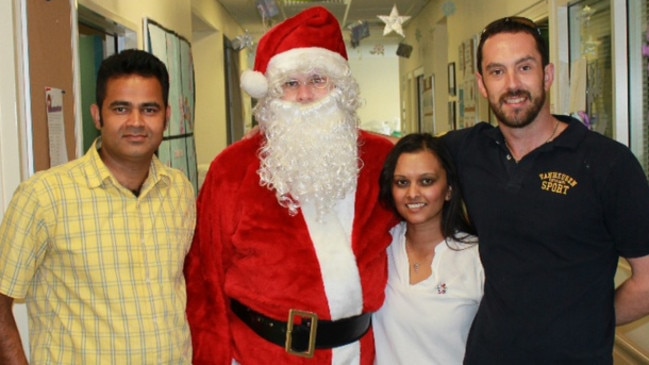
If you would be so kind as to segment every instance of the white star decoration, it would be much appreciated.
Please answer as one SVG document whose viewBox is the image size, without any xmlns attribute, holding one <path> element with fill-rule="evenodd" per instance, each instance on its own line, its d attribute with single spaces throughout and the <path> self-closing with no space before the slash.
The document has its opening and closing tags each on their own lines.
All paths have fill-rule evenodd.
<svg viewBox="0 0 649 365">
<path fill-rule="evenodd" d="M 404 33 L 401 25 L 411 18 L 410 16 L 399 16 L 396 4 L 393 7 L 391 12 L 389 16 L 378 15 L 378 18 L 385 23 L 385 26 L 383 35 L 385 36 L 393 31 L 397 33 L 403 37 L 405 37 Z"/>
</svg>

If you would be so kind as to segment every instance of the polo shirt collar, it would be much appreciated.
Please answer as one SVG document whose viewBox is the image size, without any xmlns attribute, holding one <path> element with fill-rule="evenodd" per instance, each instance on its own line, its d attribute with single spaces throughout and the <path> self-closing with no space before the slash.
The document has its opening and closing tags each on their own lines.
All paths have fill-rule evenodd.
<svg viewBox="0 0 649 365">
<path fill-rule="evenodd" d="M 578 120 L 572 117 L 565 115 L 552 115 L 561 122 L 568 124 L 568 128 L 555 138 L 552 145 L 555 147 L 560 147 L 573 149 L 577 149 L 579 145 L 585 137 L 588 131 L 588 129 Z M 483 133 L 488 137 L 492 139 L 499 144 L 504 145 L 505 142 L 504 137 L 499 127 L 486 128 Z"/>
<path fill-rule="evenodd" d="M 587 127 L 583 125 L 580 121 L 572 117 L 565 115 L 554 115 L 558 120 L 567 124 L 568 124 L 568 128 L 563 131 L 560 135 L 555 138 L 554 143 L 554 147 L 562 147 L 571 149 L 576 150 L 586 136 L 588 132 Z"/>
</svg>

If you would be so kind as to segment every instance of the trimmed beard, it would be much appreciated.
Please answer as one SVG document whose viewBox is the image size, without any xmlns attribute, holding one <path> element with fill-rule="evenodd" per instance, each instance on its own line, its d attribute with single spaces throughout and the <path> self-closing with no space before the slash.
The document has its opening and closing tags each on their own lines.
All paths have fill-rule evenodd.
<svg viewBox="0 0 649 365">
<path fill-rule="evenodd" d="M 514 90 L 503 95 L 495 102 L 490 102 L 492 110 L 498 121 L 510 128 L 523 128 L 530 124 L 535 120 L 546 101 L 546 95 L 545 90 L 541 87 L 541 92 L 535 98 L 529 91 L 521 90 Z M 510 119 L 503 110 L 502 105 L 506 103 L 506 99 L 510 97 L 514 97 L 522 95 L 528 98 L 532 104 L 529 108 L 515 111 L 515 115 Z"/>
<path fill-rule="evenodd" d="M 337 201 L 341 200 L 355 188 L 359 170 L 358 151 L 357 144 L 358 132 L 355 113 L 344 111 L 338 104 L 338 90 L 334 89 L 328 96 L 316 102 L 307 105 L 275 99 L 268 102 L 270 115 L 262 124 L 266 139 L 260 151 L 261 166 L 258 172 L 260 176 L 260 184 L 274 190 L 279 204 L 288 209 L 290 215 L 295 216 L 302 203 L 311 203 L 315 205 L 317 217 L 323 217 L 329 213 Z"/>
</svg>

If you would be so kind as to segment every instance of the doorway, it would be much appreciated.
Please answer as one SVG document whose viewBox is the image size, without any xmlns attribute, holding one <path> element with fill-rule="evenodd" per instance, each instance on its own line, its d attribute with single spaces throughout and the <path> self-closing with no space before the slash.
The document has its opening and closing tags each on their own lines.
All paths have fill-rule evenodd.
<svg viewBox="0 0 649 365">
<path fill-rule="evenodd" d="M 84 153 L 88 150 L 100 133 L 95 126 L 90 110 L 91 105 L 95 103 L 96 75 L 101 62 L 109 56 L 127 48 L 136 48 L 136 32 L 109 20 L 79 4 L 78 11 L 78 28 L 80 97 L 82 130 L 81 142 Z"/>
</svg>

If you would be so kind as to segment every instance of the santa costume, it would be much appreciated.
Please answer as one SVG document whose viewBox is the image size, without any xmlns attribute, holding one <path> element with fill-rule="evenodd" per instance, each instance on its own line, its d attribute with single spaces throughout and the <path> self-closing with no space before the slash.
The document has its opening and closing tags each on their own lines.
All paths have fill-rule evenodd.
<svg viewBox="0 0 649 365">
<path fill-rule="evenodd" d="M 273 188 L 260 182 L 260 151 L 266 140 L 264 132 L 238 142 L 222 152 L 212 163 L 199 195 L 196 235 L 185 265 L 188 296 L 187 313 L 191 329 L 195 364 L 262 364 L 372 364 L 374 357 L 374 342 L 370 322 L 371 314 L 382 305 L 387 278 L 386 249 L 391 241 L 389 230 L 396 222 L 394 215 L 379 204 L 379 175 L 392 144 L 383 138 L 359 130 L 357 139 L 358 173 L 354 189 L 334 205 L 326 216 L 317 215 L 309 204 L 303 204 L 294 212 L 281 205 Z M 326 67 L 340 68 L 348 74 L 347 55 L 339 24 L 325 8 L 318 7 L 307 10 L 272 29 L 259 43 L 254 70 L 242 75 L 242 86 L 252 97 L 265 98 L 268 92 L 268 74 L 291 68 L 308 59 L 324 60 Z"/>
</svg>

